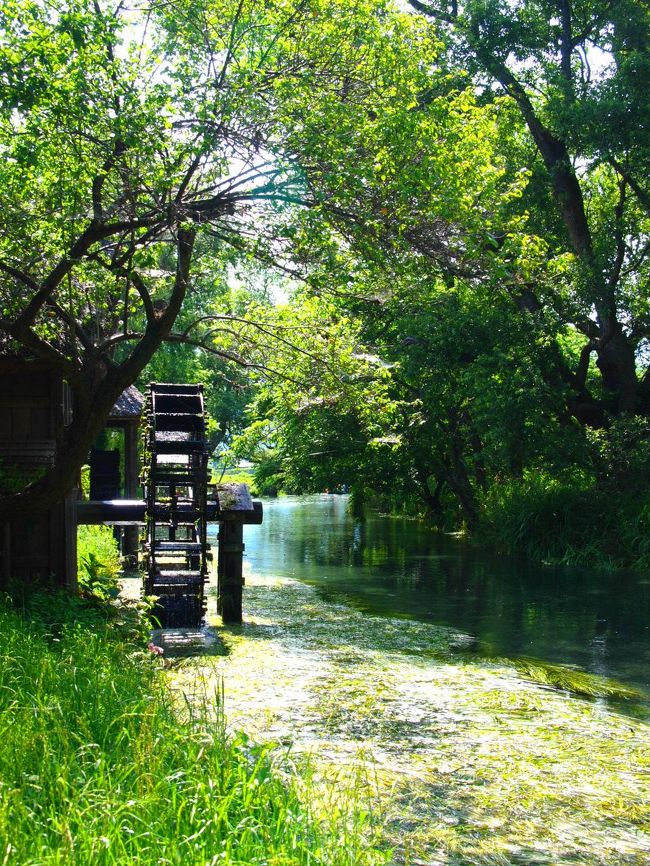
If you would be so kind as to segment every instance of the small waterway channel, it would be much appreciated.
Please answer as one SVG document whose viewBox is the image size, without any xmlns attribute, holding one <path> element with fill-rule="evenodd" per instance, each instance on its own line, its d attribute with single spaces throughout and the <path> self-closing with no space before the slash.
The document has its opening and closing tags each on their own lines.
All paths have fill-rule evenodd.
<svg viewBox="0 0 650 866">
<path fill-rule="evenodd" d="M 614 678 L 642 691 L 650 699 L 650 574 L 596 572 L 585 569 L 553 567 L 491 555 L 461 539 L 437 533 L 417 521 L 395 518 L 370 512 L 363 523 L 352 521 L 346 496 L 326 495 L 311 497 L 287 497 L 265 503 L 264 524 L 246 530 L 247 559 L 252 571 L 260 575 L 295 578 L 315 586 L 323 599 L 344 600 L 369 614 L 405 617 L 451 627 L 472 636 L 467 648 L 481 655 L 517 659 L 528 656 L 545 662 L 576 665 L 588 672 Z"/>
<path fill-rule="evenodd" d="M 325 496 L 267 501 L 263 525 L 246 529 L 247 585 L 244 595 L 245 624 L 226 628 L 210 613 L 211 624 L 193 645 L 196 654 L 171 669 L 173 685 L 184 692 L 217 692 L 223 677 L 227 719 L 254 739 L 277 744 L 278 750 L 311 755 L 319 773 L 340 792 L 355 786 L 368 799 L 376 815 L 382 843 L 391 847 L 395 864 L 645 864 L 650 862 L 650 729 L 648 725 L 649 585 L 643 575 L 601 575 L 567 569 L 548 569 L 486 556 L 459 540 L 441 537 L 415 522 L 373 515 L 364 525 L 352 522 L 343 496 Z M 185 644 L 182 634 L 160 635 L 169 655 Z"/>
</svg>

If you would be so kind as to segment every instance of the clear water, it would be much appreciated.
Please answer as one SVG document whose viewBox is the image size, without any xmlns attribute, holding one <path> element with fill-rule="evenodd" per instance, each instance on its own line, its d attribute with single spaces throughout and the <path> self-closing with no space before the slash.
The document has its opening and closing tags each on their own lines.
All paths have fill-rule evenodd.
<svg viewBox="0 0 650 866">
<path fill-rule="evenodd" d="M 371 514 L 365 523 L 355 523 L 350 515 L 346 496 L 325 495 L 306 497 L 288 497 L 264 502 L 264 524 L 244 530 L 248 565 L 257 574 L 294 578 L 316 587 L 323 600 L 343 599 L 360 610 L 379 615 L 398 616 L 452 627 L 469 635 L 468 650 L 482 656 L 511 658 L 530 657 L 551 663 L 574 665 L 587 672 L 610 677 L 641 690 L 650 697 L 650 574 L 626 572 L 604 573 L 575 568 L 548 567 L 489 554 L 463 540 L 436 533 L 416 521 Z"/>
<path fill-rule="evenodd" d="M 460 540 L 441 536 L 414 522 L 373 515 L 361 526 L 349 518 L 345 496 L 326 496 L 266 501 L 264 524 L 245 528 L 248 566 L 243 625 L 222 626 L 214 612 L 214 590 L 210 591 L 209 626 L 202 630 L 221 651 L 204 653 L 172 669 L 173 682 L 191 704 L 194 695 L 219 694 L 222 682 L 228 725 L 272 746 L 278 756 L 309 755 L 317 782 L 310 795 L 329 814 L 350 796 L 376 817 L 379 844 L 393 850 L 391 864 L 448 866 L 634 866 L 650 862 L 650 705 L 644 701 L 584 698 L 576 688 L 553 688 L 516 660 L 523 656 L 603 674 L 648 691 L 648 586 L 642 575 L 605 575 L 569 569 L 549 569 L 490 556 Z"/>
</svg>

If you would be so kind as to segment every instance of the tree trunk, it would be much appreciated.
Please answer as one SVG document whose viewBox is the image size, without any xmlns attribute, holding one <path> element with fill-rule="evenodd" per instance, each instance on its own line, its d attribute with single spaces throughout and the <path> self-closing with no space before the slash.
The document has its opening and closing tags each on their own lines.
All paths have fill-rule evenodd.
<svg viewBox="0 0 650 866">
<path fill-rule="evenodd" d="M 602 336 L 597 342 L 596 349 L 597 358 L 596 362 L 602 376 L 604 386 L 616 395 L 616 413 L 636 414 L 637 408 L 637 399 L 639 386 L 637 378 L 635 359 L 633 349 L 622 330 L 621 325 L 613 315 L 604 319 L 601 324 Z"/>
<path fill-rule="evenodd" d="M 455 412 L 450 412 L 449 417 L 450 457 L 450 464 L 446 481 L 459 502 L 468 529 L 473 530 L 478 524 L 478 509 L 475 494 L 463 456 L 463 441 L 458 429 L 458 420 Z"/>
<path fill-rule="evenodd" d="M 475 22 L 473 33 L 475 50 L 479 59 L 517 104 L 549 174 L 551 189 L 568 236 L 571 249 L 584 267 L 593 287 L 592 295 L 598 318 L 598 335 L 596 341 L 597 363 L 602 375 L 604 387 L 616 396 L 615 413 L 635 413 L 637 406 L 637 382 L 633 349 L 626 338 L 616 315 L 615 294 L 617 281 L 606 281 L 594 254 L 591 232 L 581 188 L 573 167 L 566 143 L 543 124 L 521 83 L 507 66 L 481 44 L 478 27 Z"/>
<path fill-rule="evenodd" d="M 444 484 L 440 479 L 436 479 L 436 484 L 432 493 L 429 483 L 429 476 L 424 469 L 416 469 L 415 478 L 417 487 L 421 498 L 427 509 L 428 515 L 436 521 L 440 520 L 442 516 L 441 495 Z"/>
</svg>

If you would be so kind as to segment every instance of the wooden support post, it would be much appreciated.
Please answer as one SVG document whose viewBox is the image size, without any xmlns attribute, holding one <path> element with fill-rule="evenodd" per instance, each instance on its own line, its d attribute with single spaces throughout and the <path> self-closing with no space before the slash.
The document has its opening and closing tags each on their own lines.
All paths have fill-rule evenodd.
<svg viewBox="0 0 650 866">
<path fill-rule="evenodd" d="M 12 562 L 11 559 L 11 525 L 7 523 L 0 527 L 2 534 L 2 558 L 0 576 L 0 587 L 5 590 L 8 588 L 12 576 L 11 569 Z"/>
<path fill-rule="evenodd" d="M 124 429 L 124 491 L 126 499 L 135 500 L 138 495 L 138 479 L 137 428 L 134 424 L 128 424 Z M 139 530 L 136 526 L 124 527 L 124 553 L 130 566 L 136 568 L 138 563 Z"/>
<path fill-rule="evenodd" d="M 64 504 L 64 583 L 66 588 L 71 592 L 76 592 L 78 587 L 77 539 L 77 518 L 76 509 L 77 491 L 74 491 L 66 496 Z"/>
<path fill-rule="evenodd" d="M 228 521 L 220 524 L 218 542 L 218 611 L 221 615 L 224 623 L 242 623 L 242 588 L 244 583 L 243 572 L 243 526 L 241 522 L 235 521 Z"/>
</svg>

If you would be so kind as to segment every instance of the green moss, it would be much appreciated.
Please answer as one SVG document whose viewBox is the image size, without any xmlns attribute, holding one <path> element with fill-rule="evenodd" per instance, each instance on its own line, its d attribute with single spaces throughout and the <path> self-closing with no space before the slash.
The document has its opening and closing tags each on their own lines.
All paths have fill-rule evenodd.
<svg viewBox="0 0 650 866">
<path fill-rule="evenodd" d="M 44 475 L 45 471 L 45 467 L 37 465 L 19 465 L 0 459 L 0 495 L 10 495 L 22 491 L 27 485 L 36 481 Z"/>
</svg>

